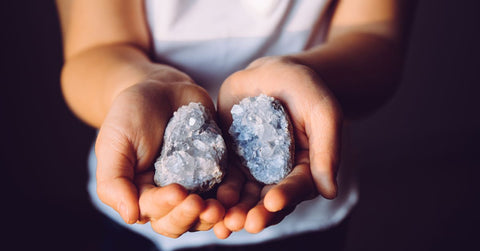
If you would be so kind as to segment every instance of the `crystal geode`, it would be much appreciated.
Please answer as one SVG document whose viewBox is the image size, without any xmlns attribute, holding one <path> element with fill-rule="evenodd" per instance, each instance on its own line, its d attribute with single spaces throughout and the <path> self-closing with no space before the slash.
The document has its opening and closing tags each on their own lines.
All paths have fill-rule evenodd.
<svg viewBox="0 0 480 251">
<path fill-rule="evenodd" d="M 192 192 L 205 192 L 212 188 L 221 181 L 224 175 L 224 170 L 223 165 L 226 155 L 226 146 L 222 136 L 221 131 L 210 115 L 206 111 L 204 106 L 199 103 L 191 103 L 187 106 L 183 106 L 178 109 L 168 123 L 164 133 L 164 138 L 161 153 L 155 163 L 155 171 L 154 182 L 159 186 L 165 186 L 173 183 L 177 183 L 183 186 L 188 190 Z"/>
<path fill-rule="evenodd" d="M 281 103 L 272 97 L 262 94 L 256 97 L 251 97 L 243 99 L 240 103 L 232 107 L 231 112 L 233 121 L 228 133 L 232 136 L 235 151 L 240 158 L 243 164 L 255 179 L 265 184 L 272 184 L 280 182 L 283 179 L 291 172 L 293 164 L 294 145 L 291 121 Z"/>
</svg>

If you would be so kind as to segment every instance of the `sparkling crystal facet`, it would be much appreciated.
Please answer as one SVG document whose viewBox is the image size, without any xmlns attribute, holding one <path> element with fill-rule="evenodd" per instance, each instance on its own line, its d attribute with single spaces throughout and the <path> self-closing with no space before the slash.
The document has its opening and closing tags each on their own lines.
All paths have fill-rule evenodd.
<svg viewBox="0 0 480 251">
<path fill-rule="evenodd" d="M 262 94 L 256 97 L 251 97 L 243 99 L 239 104 L 233 106 L 231 110 L 233 121 L 229 131 L 234 143 L 235 151 L 254 178 L 263 183 L 268 184 L 278 183 L 283 179 L 291 172 L 293 164 L 294 146 L 291 122 L 285 110 L 279 101 L 273 98 Z"/>
<path fill-rule="evenodd" d="M 187 106 L 183 106 L 178 109 L 168 123 L 164 133 L 164 139 L 161 153 L 155 163 L 155 172 L 154 181 L 159 186 L 165 186 L 172 183 L 176 183 L 180 184 L 190 191 L 197 192 L 203 192 L 213 188 L 216 184 L 220 183 L 224 175 L 224 170 L 223 166 L 226 155 L 226 146 L 222 136 L 221 131 L 215 122 L 200 103 L 191 103 Z"/>
</svg>

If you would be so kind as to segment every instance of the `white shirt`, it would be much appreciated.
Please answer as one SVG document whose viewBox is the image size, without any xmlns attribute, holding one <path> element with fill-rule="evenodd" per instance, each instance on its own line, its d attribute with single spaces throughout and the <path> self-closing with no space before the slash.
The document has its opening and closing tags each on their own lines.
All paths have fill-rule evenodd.
<svg viewBox="0 0 480 251">
<path fill-rule="evenodd" d="M 231 73 L 243 69 L 256 58 L 263 56 L 294 53 L 305 49 L 316 43 L 323 41 L 329 19 L 327 14 L 330 0 L 322 0 L 292 1 L 286 0 L 146 0 L 147 18 L 153 42 L 154 52 L 157 61 L 175 66 L 186 72 L 208 91 L 215 100 L 219 86 Z"/>
<path fill-rule="evenodd" d="M 164 0 L 145 0 L 147 21 L 152 35 L 155 59 L 159 62 L 174 66 L 185 72 L 208 91 L 213 99 L 216 99 L 219 88 L 224 79 L 234 72 L 242 69 L 255 59 L 263 56 L 288 54 L 301 51 L 322 42 L 328 25 L 331 1 L 326 0 Z M 126 225 L 116 211 L 101 202 L 96 194 L 96 182 L 95 178 L 96 158 L 92 147 L 89 159 L 90 178 L 88 188 L 93 204 L 102 212 L 118 223 L 150 239 L 162 250 L 169 250 L 215 244 L 231 245 L 236 244 L 252 244 L 309 231 L 325 229 L 337 224 L 346 217 L 358 200 L 358 193 L 349 168 L 349 163 L 343 159 L 338 178 L 339 188 L 338 198 L 331 200 L 326 200 L 320 196 L 315 199 L 303 202 L 279 224 L 270 227 L 257 234 L 251 234 L 243 230 L 235 233 L 225 240 L 216 239 L 213 231 L 186 233 L 177 239 L 171 239 L 155 233 L 148 224 L 142 224 Z M 348 149 L 343 149 L 342 155 L 348 154 Z"/>
</svg>

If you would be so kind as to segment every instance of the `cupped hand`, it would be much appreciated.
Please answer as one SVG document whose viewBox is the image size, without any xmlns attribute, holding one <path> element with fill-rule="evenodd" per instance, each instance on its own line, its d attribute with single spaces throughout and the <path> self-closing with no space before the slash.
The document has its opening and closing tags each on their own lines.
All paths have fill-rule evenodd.
<svg viewBox="0 0 480 251">
<path fill-rule="evenodd" d="M 256 96 L 262 93 L 277 98 L 285 105 L 293 124 L 296 147 L 294 169 L 284 180 L 277 184 L 265 186 L 247 178 L 235 167 L 239 163 L 231 163 L 231 170 L 218 190 L 217 197 L 228 209 L 223 220 L 215 225 L 214 230 L 218 238 L 226 238 L 233 231 L 244 229 L 249 232 L 256 233 L 271 225 L 278 223 L 296 207 L 302 201 L 313 198 L 319 194 L 328 199 L 333 199 L 337 194 L 336 175 L 339 158 L 339 149 L 342 119 L 341 111 L 336 100 L 325 84 L 313 70 L 286 57 L 267 57 L 256 60 L 244 70 L 235 73 L 225 80 L 220 90 L 217 104 L 220 122 L 224 131 L 228 131 L 232 118 L 230 111 L 233 105 L 246 97 Z"/>
<path fill-rule="evenodd" d="M 105 118 L 98 135 L 95 147 L 97 159 L 97 192 L 101 200 L 119 213 L 126 223 L 132 224 L 136 222 L 143 223 L 150 221 L 153 230 L 163 235 L 175 238 L 188 231 L 208 230 L 224 216 L 224 208 L 217 200 L 211 199 L 205 200 L 196 194 L 189 194 L 182 186 L 175 184 L 163 187 L 156 187 L 153 181 L 154 170 L 152 165 L 159 152 L 162 143 L 164 130 L 173 112 L 178 108 L 191 102 L 200 102 L 211 111 L 215 111 L 214 106 L 206 91 L 181 74 L 174 74 L 166 80 L 150 80 L 130 87 L 121 92 L 114 100 L 108 113 Z"/>
</svg>

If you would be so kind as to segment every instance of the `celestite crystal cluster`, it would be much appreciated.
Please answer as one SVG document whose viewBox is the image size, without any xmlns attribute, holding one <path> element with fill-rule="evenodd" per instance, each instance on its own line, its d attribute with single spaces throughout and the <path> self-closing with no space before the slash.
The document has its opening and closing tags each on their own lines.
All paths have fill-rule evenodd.
<svg viewBox="0 0 480 251">
<path fill-rule="evenodd" d="M 159 186 L 165 186 L 177 182 L 191 192 L 206 192 L 222 181 L 225 174 L 225 162 L 227 149 L 220 130 L 216 123 L 206 110 L 204 106 L 199 103 L 190 103 L 189 105 L 180 107 L 174 114 L 168 123 L 164 133 L 164 138 L 161 153 L 155 163 L 154 183 Z M 234 150 L 240 158 L 244 166 L 255 179 L 265 184 L 272 184 L 280 182 L 290 173 L 293 167 L 294 145 L 291 122 L 281 102 L 271 97 L 262 94 L 256 97 L 245 98 L 238 104 L 233 106 L 231 110 L 233 121 L 228 133 L 232 136 Z"/>
<path fill-rule="evenodd" d="M 224 175 L 224 165 L 227 149 L 220 130 L 216 123 L 206 111 L 204 106 L 199 103 L 190 103 L 189 105 L 180 107 L 174 114 L 168 123 L 164 133 L 163 147 L 160 155 L 155 163 L 155 169 L 154 182 L 159 186 L 165 186 L 173 183 L 177 183 L 183 186 L 188 190 L 192 192 L 201 192 L 208 191 L 221 181 Z"/>
<path fill-rule="evenodd" d="M 285 110 L 280 102 L 272 97 L 261 94 L 256 97 L 251 97 L 243 99 L 239 104 L 233 106 L 231 110 L 233 121 L 228 133 L 233 137 L 235 151 L 255 179 L 265 184 L 272 184 L 280 182 L 291 172 L 293 164 L 294 146 L 291 122 Z"/>
</svg>

